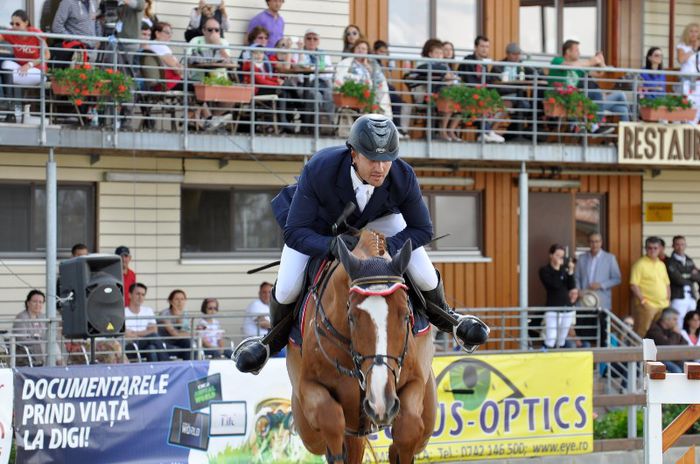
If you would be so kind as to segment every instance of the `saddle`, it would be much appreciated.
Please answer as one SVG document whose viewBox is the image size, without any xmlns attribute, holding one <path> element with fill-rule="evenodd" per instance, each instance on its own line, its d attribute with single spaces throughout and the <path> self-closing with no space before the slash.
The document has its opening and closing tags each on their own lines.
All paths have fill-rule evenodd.
<svg viewBox="0 0 700 464">
<path fill-rule="evenodd" d="M 304 325 L 307 311 L 307 304 L 313 290 L 323 285 L 323 279 L 328 279 L 339 263 L 324 257 L 316 257 L 309 260 L 304 272 L 304 281 L 302 287 L 305 291 L 299 299 L 294 309 L 294 320 L 289 339 L 293 343 L 298 346 L 302 345 Z M 409 308 L 411 312 L 412 332 L 414 337 L 423 336 L 430 333 L 430 324 L 425 311 L 425 300 L 413 283 L 407 273 L 404 278 L 409 288 L 408 292 L 409 298 Z"/>
</svg>

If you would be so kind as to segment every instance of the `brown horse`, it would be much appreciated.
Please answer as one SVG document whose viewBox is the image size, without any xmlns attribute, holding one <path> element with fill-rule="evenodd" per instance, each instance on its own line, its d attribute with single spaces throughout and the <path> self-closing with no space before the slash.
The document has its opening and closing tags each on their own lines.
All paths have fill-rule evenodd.
<svg viewBox="0 0 700 464">
<path fill-rule="evenodd" d="M 362 231 L 358 245 L 351 254 L 340 240 L 338 245 L 340 261 L 309 298 L 304 312 L 302 348 L 289 344 L 287 366 L 293 388 L 292 409 L 295 423 L 305 447 L 312 453 L 325 456 L 329 463 L 361 463 L 366 441 L 365 435 L 391 425 L 393 442 L 389 450 L 390 463 L 412 463 L 415 455 L 425 448 L 434 429 L 437 405 L 435 380 L 431 365 L 434 352 L 432 338 L 428 336 L 413 338 L 407 290 L 402 277 L 410 260 L 412 248 L 409 241 L 392 259 L 386 255 L 384 236 L 375 232 Z"/>
</svg>

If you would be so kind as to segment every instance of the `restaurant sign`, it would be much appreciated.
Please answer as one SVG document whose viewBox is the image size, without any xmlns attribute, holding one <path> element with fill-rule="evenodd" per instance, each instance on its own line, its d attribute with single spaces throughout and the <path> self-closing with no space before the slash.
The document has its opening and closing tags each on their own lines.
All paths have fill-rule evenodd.
<svg viewBox="0 0 700 464">
<path fill-rule="evenodd" d="M 658 124 L 634 122 L 621 122 L 619 126 L 618 145 L 618 163 L 623 164 L 636 164 L 676 166 L 700 166 L 700 131 L 696 125 L 684 124 Z"/>
</svg>

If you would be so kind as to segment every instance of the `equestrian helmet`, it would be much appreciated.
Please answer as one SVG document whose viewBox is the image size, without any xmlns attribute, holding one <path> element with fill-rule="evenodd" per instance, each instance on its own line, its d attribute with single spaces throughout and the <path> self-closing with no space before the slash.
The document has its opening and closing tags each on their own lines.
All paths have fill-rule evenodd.
<svg viewBox="0 0 700 464">
<path fill-rule="evenodd" d="M 379 114 L 368 114 L 362 116 L 355 121 L 351 128 L 347 143 L 348 146 L 372 161 L 392 161 L 398 158 L 399 152 L 399 134 L 397 129 L 391 119 Z"/>
</svg>

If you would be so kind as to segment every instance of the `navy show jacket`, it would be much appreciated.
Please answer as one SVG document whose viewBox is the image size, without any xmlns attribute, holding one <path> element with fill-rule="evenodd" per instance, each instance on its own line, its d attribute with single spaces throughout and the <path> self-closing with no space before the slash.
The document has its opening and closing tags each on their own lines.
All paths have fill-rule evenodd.
<svg viewBox="0 0 700 464">
<path fill-rule="evenodd" d="M 357 203 L 351 177 L 351 157 L 349 147 L 337 146 L 323 149 L 316 153 L 304 167 L 297 184 L 285 187 L 272 201 L 272 208 L 278 223 L 283 227 L 285 244 L 299 252 L 311 256 L 323 256 L 328 253 L 332 238 L 331 227 L 349 202 Z M 357 208 L 347 219 L 348 224 L 360 229 L 370 222 L 389 214 L 401 213 L 407 225 L 402 231 L 387 239 L 388 252 L 392 255 L 410 238 L 414 249 L 423 246 L 431 240 L 433 231 L 429 213 L 423 199 L 416 176 L 411 166 L 400 159 L 394 161 L 383 184 L 375 189 L 362 213 Z"/>
</svg>

